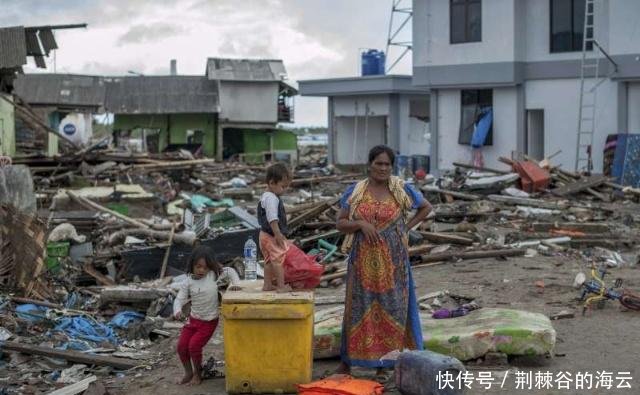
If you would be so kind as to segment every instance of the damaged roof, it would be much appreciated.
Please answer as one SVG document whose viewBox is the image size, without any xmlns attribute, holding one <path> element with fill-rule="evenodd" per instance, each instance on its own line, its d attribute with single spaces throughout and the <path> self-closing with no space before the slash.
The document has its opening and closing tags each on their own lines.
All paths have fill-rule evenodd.
<svg viewBox="0 0 640 395">
<path fill-rule="evenodd" d="M 24 74 L 17 77 L 15 84 L 15 93 L 30 104 L 44 105 L 102 107 L 104 106 L 106 89 L 103 77 L 83 75 L 61 74 Z"/>
<path fill-rule="evenodd" d="M 117 114 L 165 114 L 188 113 L 219 113 L 219 100 L 217 83 L 202 76 L 133 76 L 125 77 L 104 78 L 107 87 L 105 105 L 107 111 Z"/>
<path fill-rule="evenodd" d="M 24 27 L 20 26 L 14 27 L 0 28 L 0 69 L 5 68 L 16 68 L 26 64 L 27 49 L 26 44 Z"/>
<path fill-rule="evenodd" d="M 49 26 L 31 27 L 17 26 L 0 28 L 0 69 L 5 68 L 20 68 L 27 63 L 27 56 L 32 56 L 38 68 L 46 68 L 44 57 L 49 55 L 51 51 L 58 48 L 52 30 L 60 28 L 67 28 L 68 26 L 58 25 L 60 26 Z"/>
<path fill-rule="evenodd" d="M 211 80 L 232 81 L 262 81 L 266 82 L 277 81 L 281 81 L 287 78 L 287 74 L 282 60 L 273 59 L 240 59 L 218 58 L 207 58 L 206 76 Z"/>
</svg>

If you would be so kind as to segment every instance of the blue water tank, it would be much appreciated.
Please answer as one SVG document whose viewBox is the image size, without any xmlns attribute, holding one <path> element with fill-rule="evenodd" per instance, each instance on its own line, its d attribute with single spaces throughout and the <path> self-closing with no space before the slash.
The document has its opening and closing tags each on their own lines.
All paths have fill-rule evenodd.
<svg viewBox="0 0 640 395">
<path fill-rule="evenodd" d="M 386 57 L 384 52 L 373 49 L 362 52 L 362 61 L 361 59 L 362 67 L 362 76 L 375 75 L 385 75 L 385 69 Z"/>
</svg>

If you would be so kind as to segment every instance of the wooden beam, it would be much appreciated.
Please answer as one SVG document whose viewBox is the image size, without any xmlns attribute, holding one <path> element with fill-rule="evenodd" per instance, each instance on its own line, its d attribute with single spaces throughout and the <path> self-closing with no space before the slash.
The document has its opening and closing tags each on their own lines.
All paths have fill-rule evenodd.
<svg viewBox="0 0 640 395">
<path fill-rule="evenodd" d="M 107 366 L 111 366 L 120 369 L 126 370 L 131 369 L 139 365 L 137 361 L 132 361 L 127 359 L 90 354 L 68 350 L 61 350 L 48 347 L 43 347 L 24 344 L 16 342 L 5 341 L 0 343 L 0 349 L 5 350 L 18 352 L 33 355 L 38 355 L 70 361 L 88 365 Z"/>
<path fill-rule="evenodd" d="M 528 198 L 524 198 L 508 196 L 498 195 L 489 195 L 487 198 L 491 201 L 502 203 L 510 205 L 516 205 L 534 207 L 548 209 L 563 209 L 567 207 L 567 205 L 563 203 L 545 200 Z"/>
<path fill-rule="evenodd" d="M 132 225 L 136 227 L 148 230 L 149 226 L 141 222 L 135 220 L 129 217 L 107 208 L 88 199 L 80 196 L 73 192 L 68 190 L 66 192 L 69 197 L 80 204 L 90 209 L 93 209 L 102 212 L 107 213 Z"/>
<path fill-rule="evenodd" d="M 115 281 L 109 277 L 104 275 L 96 270 L 92 263 L 87 262 L 83 266 L 84 272 L 88 274 L 95 279 L 101 285 L 111 286 L 112 285 L 116 285 Z"/>
<path fill-rule="evenodd" d="M 522 256 L 526 254 L 526 249 L 504 249 L 500 250 L 475 251 L 467 252 L 448 252 L 436 254 L 424 255 L 421 259 L 421 263 L 437 262 L 442 261 L 446 261 L 454 259 L 460 259 L 465 260 L 504 257 Z"/>
<path fill-rule="evenodd" d="M 551 191 L 554 195 L 563 197 L 575 194 L 586 190 L 590 188 L 596 187 L 604 183 L 608 180 L 606 176 L 590 176 L 592 177 L 587 177 L 580 180 L 559 188 L 556 188 Z"/>
<path fill-rule="evenodd" d="M 444 233 L 432 232 L 427 232 L 421 231 L 419 232 L 426 240 L 436 243 L 447 243 L 463 245 L 473 245 L 473 239 Z"/>
<path fill-rule="evenodd" d="M 463 200 L 475 201 L 481 199 L 481 196 L 473 194 L 459 192 L 441 189 L 437 187 L 431 186 L 426 186 L 420 189 L 424 192 L 431 193 L 439 193 L 452 196 L 452 197 L 457 198 Z"/>
<path fill-rule="evenodd" d="M 338 202 L 340 198 L 336 198 L 331 200 L 322 202 L 315 207 L 303 213 L 299 216 L 289 221 L 288 226 L 291 232 L 304 223 L 304 222 L 317 217 L 322 213 Z"/>
<path fill-rule="evenodd" d="M 173 242 L 175 231 L 175 226 L 172 226 L 171 229 L 167 248 L 164 255 L 161 269 L 159 278 L 161 279 L 165 277 L 166 272 L 170 253 L 172 244 Z"/>
<path fill-rule="evenodd" d="M 457 162 L 453 162 L 453 165 L 457 167 L 474 170 L 484 172 L 489 172 L 497 174 L 508 174 L 512 171 L 494 169 L 485 167 L 480 167 L 461 163 Z"/>
</svg>

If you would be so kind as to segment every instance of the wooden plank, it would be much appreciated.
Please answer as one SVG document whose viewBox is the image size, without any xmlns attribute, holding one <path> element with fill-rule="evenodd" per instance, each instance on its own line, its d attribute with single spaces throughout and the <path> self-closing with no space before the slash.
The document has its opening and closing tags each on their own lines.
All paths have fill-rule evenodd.
<svg viewBox="0 0 640 395">
<path fill-rule="evenodd" d="M 0 342 L 0 349 L 5 350 L 18 352 L 33 355 L 39 355 L 54 358 L 63 359 L 68 361 L 80 363 L 88 365 L 107 366 L 111 366 L 120 369 L 127 370 L 138 366 L 137 362 L 126 359 L 90 354 L 68 350 L 61 350 L 48 347 L 44 347 L 22 344 L 22 343 L 6 341 L 7 342 Z"/>
<path fill-rule="evenodd" d="M 564 203 L 538 199 L 526 198 L 522 198 L 509 196 L 497 195 L 489 195 L 487 198 L 491 201 L 502 203 L 509 205 L 515 205 L 533 207 L 548 209 L 563 209 L 568 206 Z"/>
<path fill-rule="evenodd" d="M 340 198 L 336 198 L 331 200 L 322 202 L 313 208 L 303 213 L 299 216 L 295 218 L 288 222 L 288 227 L 290 231 L 294 230 L 305 222 L 311 219 L 316 218 L 322 213 L 338 202 Z"/>
<path fill-rule="evenodd" d="M 313 243 L 318 240 L 323 239 L 334 237 L 341 234 L 337 229 L 333 229 L 333 230 L 327 232 L 312 236 L 302 239 L 299 240 L 300 247 L 305 247 L 311 243 Z"/>
<path fill-rule="evenodd" d="M 599 223 L 580 223 L 561 222 L 557 223 L 532 223 L 530 229 L 536 232 L 549 232 L 553 230 L 560 230 L 577 231 L 587 233 L 607 233 L 611 230 L 607 224 Z"/>
<path fill-rule="evenodd" d="M 426 186 L 421 188 L 422 192 L 433 193 L 439 193 L 447 195 L 463 200 L 475 201 L 481 199 L 481 196 L 472 194 L 453 191 L 441 189 L 437 187 L 431 186 Z"/>
<path fill-rule="evenodd" d="M 78 382 L 64 387 L 49 393 L 48 395 L 75 395 L 87 390 L 90 384 L 97 380 L 97 376 L 93 375 Z"/>
<path fill-rule="evenodd" d="M 419 233 L 426 239 L 432 242 L 439 243 L 447 243 L 463 245 L 473 245 L 473 239 L 450 234 L 433 232 L 428 232 L 420 231 Z"/>
<path fill-rule="evenodd" d="M 554 195 L 563 197 L 575 194 L 586 190 L 590 188 L 596 187 L 604 183 L 608 180 L 607 177 L 598 175 L 585 178 L 565 186 L 558 188 L 556 188 L 551 191 Z"/>
<path fill-rule="evenodd" d="M 83 265 L 83 271 L 88 274 L 95 279 L 100 284 L 109 286 L 113 285 L 117 285 L 115 281 L 109 277 L 104 275 L 96 270 L 91 263 L 88 262 Z"/>
<path fill-rule="evenodd" d="M 146 229 L 150 227 L 145 224 L 135 220 L 129 217 L 107 208 L 92 201 L 86 198 L 80 196 L 71 191 L 66 191 L 67 195 L 72 199 L 82 205 L 86 207 L 94 209 L 101 212 L 107 213 L 130 224 L 139 228 Z"/>
<path fill-rule="evenodd" d="M 433 245 L 428 244 L 424 245 L 421 245 L 410 247 L 408 251 L 410 257 L 411 256 L 418 256 L 431 251 L 435 246 Z"/>
<path fill-rule="evenodd" d="M 442 261 L 446 261 L 454 259 L 462 259 L 462 260 L 491 258 L 521 256 L 525 255 L 527 249 L 504 249 L 500 250 L 475 251 L 467 252 L 448 252 L 436 254 L 424 255 L 421 259 L 421 263 L 437 262 Z"/>
<path fill-rule="evenodd" d="M 507 174 L 511 173 L 511 171 L 505 170 L 501 170 L 485 167 L 480 167 L 472 165 L 460 163 L 458 162 L 453 162 L 453 165 L 457 167 L 474 170 L 482 172 L 489 172 L 497 174 Z"/>
</svg>

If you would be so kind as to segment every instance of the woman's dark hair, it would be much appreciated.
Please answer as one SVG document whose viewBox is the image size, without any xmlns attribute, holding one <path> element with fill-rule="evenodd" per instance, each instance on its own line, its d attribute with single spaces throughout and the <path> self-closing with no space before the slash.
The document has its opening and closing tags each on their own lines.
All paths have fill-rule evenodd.
<svg viewBox="0 0 640 395">
<path fill-rule="evenodd" d="M 282 180 L 291 178 L 289 170 L 284 163 L 275 163 L 267 168 L 266 175 L 266 182 L 267 184 L 272 181 L 276 183 L 282 181 Z"/>
<path fill-rule="evenodd" d="M 368 160 L 368 165 L 372 164 L 376 157 L 377 157 L 381 154 L 386 153 L 390 159 L 391 165 L 395 165 L 395 154 L 393 150 L 389 147 L 385 145 L 378 145 L 374 147 L 369 151 Z"/>
<path fill-rule="evenodd" d="M 222 273 L 222 266 L 215 260 L 213 251 L 211 248 L 204 245 L 199 245 L 194 248 L 189 258 L 188 267 L 188 272 L 189 274 L 193 273 L 194 268 L 196 264 L 200 259 L 204 259 L 208 268 L 212 271 L 218 276 Z"/>
</svg>

